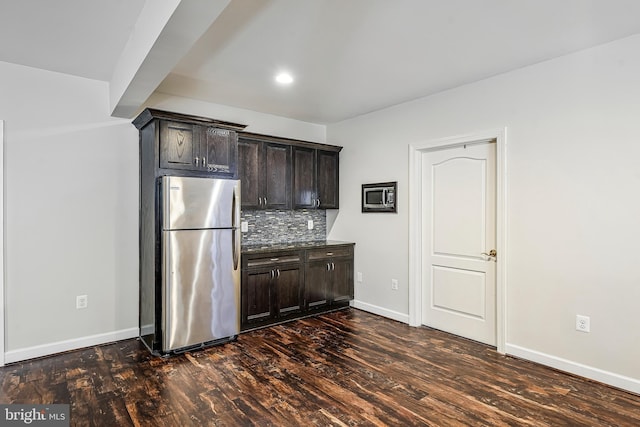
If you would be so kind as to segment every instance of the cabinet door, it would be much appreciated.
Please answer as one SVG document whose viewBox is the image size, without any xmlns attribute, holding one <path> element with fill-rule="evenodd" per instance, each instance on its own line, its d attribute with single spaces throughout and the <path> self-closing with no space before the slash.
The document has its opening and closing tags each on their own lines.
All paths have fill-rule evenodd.
<svg viewBox="0 0 640 427">
<path fill-rule="evenodd" d="M 262 179 L 260 175 L 261 166 L 260 153 L 262 144 L 258 141 L 252 140 L 239 139 L 238 144 L 238 172 L 241 183 L 241 207 L 249 209 L 258 209 L 261 207 L 260 200 L 261 194 L 260 183 Z"/>
<path fill-rule="evenodd" d="M 338 161 L 340 153 L 318 150 L 317 155 L 317 197 L 320 203 L 318 207 L 326 209 L 337 209 L 339 206 L 339 181 L 338 174 L 339 168 Z"/>
<path fill-rule="evenodd" d="M 233 131 L 212 127 L 208 127 L 202 130 L 201 141 L 201 164 L 204 165 L 204 169 L 210 172 L 214 172 L 218 175 L 227 175 L 231 177 L 236 176 L 237 160 L 237 134 Z"/>
<path fill-rule="evenodd" d="M 315 160 L 316 150 L 300 147 L 293 147 L 293 204 L 294 209 L 299 208 L 311 208 L 316 207 L 316 195 L 315 191 L 316 185 L 316 162 Z"/>
<path fill-rule="evenodd" d="M 351 259 L 332 260 L 332 288 L 330 297 L 332 304 L 339 305 L 346 305 L 353 297 L 353 260 Z"/>
<path fill-rule="evenodd" d="M 198 156 L 199 136 L 197 132 L 197 126 L 175 122 L 162 121 L 160 127 L 159 143 L 160 145 L 160 167 L 163 168 L 192 170 L 196 168 L 195 164 L 195 160 Z"/>
<path fill-rule="evenodd" d="M 272 269 L 262 269 L 254 271 L 245 271 L 243 274 L 244 277 L 242 289 L 242 326 L 245 327 L 252 324 L 267 321 L 272 317 L 271 288 L 272 280 Z"/>
<path fill-rule="evenodd" d="M 307 263 L 305 275 L 305 294 L 306 308 L 309 310 L 313 310 L 326 308 L 329 304 L 329 290 L 330 276 L 328 268 L 328 263 L 324 261 Z"/>
<path fill-rule="evenodd" d="M 291 159 L 291 146 L 288 146 L 279 144 L 265 143 L 263 152 L 265 173 L 263 183 L 263 196 L 266 201 L 265 207 L 273 209 L 291 209 L 291 170 L 292 166 Z"/>
<path fill-rule="evenodd" d="M 281 267 L 276 269 L 275 291 L 276 293 L 276 307 L 277 315 L 281 318 L 296 314 L 301 312 L 303 307 L 302 291 L 303 287 L 303 269 L 299 266 L 292 266 L 290 267 Z"/>
</svg>

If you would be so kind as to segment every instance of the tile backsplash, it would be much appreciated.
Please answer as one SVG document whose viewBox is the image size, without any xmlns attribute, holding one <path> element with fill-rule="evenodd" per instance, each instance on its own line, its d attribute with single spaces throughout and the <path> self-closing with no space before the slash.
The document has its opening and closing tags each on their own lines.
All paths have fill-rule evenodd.
<svg viewBox="0 0 640 427">
<path fill-rule="evenodd" d="M 326 240 L 326 211 L 318 209 L 308 210 L 242 210 L 240 220 L 248 222 L 248 231 L 242 233 L 242 245 L 248 245 L 274 243 L 281 243 L 322 240 Z M 308 220 L 313 220 L 313 230 L 308 230 Z"/>
</svg>

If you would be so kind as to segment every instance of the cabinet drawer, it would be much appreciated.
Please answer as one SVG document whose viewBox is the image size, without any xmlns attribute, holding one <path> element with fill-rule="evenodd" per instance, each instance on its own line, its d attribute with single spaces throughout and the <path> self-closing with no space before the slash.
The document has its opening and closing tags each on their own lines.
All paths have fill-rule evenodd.
<svg viewBox="0 0 640 427">
<path fill-rule="evenodd" d="M 353 256 L 352 247 L 348 246 L 342 246 L 338 247 L 329 247 L 318 249 L 307 250 L 306 260 L 309 261 L 338 257 L 348 257 Z"/>
<path fill-rule="evenodd" d="M 245 268 L 253 268 L 267 266 L 275 266 L 284 264 L 295 263 L 299 263 L 303 260 L 300 252 L 295 252 L 291 253 L 285 253 L 265 255 L 260 256 L 256 255 L 247 257 L 245 261 Z"/>
</svg>

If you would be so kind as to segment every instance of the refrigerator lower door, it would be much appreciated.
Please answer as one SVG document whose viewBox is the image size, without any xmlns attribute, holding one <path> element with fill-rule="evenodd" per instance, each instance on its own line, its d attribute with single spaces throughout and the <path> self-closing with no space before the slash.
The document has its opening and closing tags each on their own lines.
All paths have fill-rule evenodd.
<svg viewBox="0 0 640 427">
<path fill-rule="evenodd" d="M 240 273 L 237 253 L 237 229 L 217 229 L 215 230 L 190 230 L 164 231 L 162 236 L 163 242 L 164 270 L 162 288 L 162 323 L 163 351 L 168 352 L 238 335 L 240 328 Z"/>
</svg>

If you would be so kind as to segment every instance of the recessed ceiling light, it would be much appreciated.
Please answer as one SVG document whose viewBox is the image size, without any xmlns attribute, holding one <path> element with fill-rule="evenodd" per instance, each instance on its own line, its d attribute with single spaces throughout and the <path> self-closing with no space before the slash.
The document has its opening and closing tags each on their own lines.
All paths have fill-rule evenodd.
<svg viewBox="0 0 640 427">
<path fill-rule="evenodd" d="M 294 81 L 292 75 L 286 72 L 283 72 L 276 75 L 275 79 L 278 83 L 283 84 L 290 84 Z"/>
</svg>

